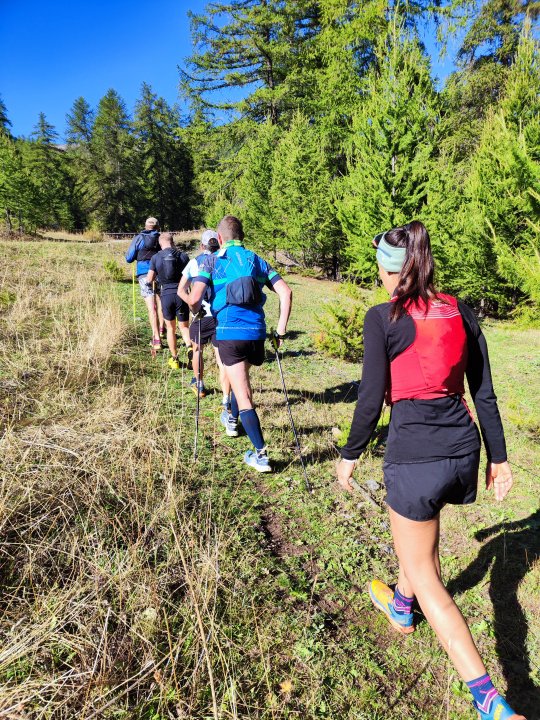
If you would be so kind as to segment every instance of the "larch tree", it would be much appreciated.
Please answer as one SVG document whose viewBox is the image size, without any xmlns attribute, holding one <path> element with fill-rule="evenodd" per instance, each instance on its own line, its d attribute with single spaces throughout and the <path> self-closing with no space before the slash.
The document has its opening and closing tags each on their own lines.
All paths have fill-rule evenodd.
<svg viewBox="0 0 540 720">
<path fill-rule="evenodd" d="M 529 26 L 525 26 L 520 39 L 515 61 L 510 70 L 505 93 L 497 112 L 493 112 L 487 119 L 476 154 L 473 158 L 468 190 L 470 199 L 469 208 L 470 225 L 476 241 L 489 249 L 496 262 L 496 269 L 503 282 L 491 288 L 491 297 L 499 310 L 504 310 L 523 299 L 538 298 L 538 284 L 531 281 L 531 268 L 538 268 L 540 253 L 540 239 L 538 231 L 540 224 L 540 45 L 533 37 Z"/>
<path fill-rule="evenodd" d="M 36 191 L 35 216 L 35 222 L 37 226 L 48 227 L 53 226 L 67 228 L 72 227 L 72 218 L 70 204 L 73 188 L 67 169 L 67 160 L 64 150 L 57 145 L 58 135 L 53 125 L 48 122 L 43 112 L 40 115 L 31 137 L 32 141 L 27 148 L 29 168 Z"/>
<path fill-rule="evenodd" d="M 342 237 L 332 199 L 332 176 L 329 166 L 329 160 L 316 125 L 299 112 L 294 117 L 289 130 L 285 132 L 277 145 L 273 162 L 273 178 L 270 193 L 270 201 L 276 246 L 288 251 L 305 265 L 320 265 L 336 276 L 338 252 Z"/>
<path fill-rule="evenodd" d="M 377 62 L 367 75 L 362 86 L 362 94 L 352 120 L 352 134 L 347 154 L 347 173 L 338 185 L 337 208 L 343 231 L 348 240 L 346 251 L 350 271 L 360 280 L 368 282 L 376 277 L 377 269 L 369 238 L 382 231 L 409 221 L 420 215 L 426 203 L 428 179 L 434 151 L 435 132 L 438 121 L 438 100 L 430 73 L 429 63 L 414 36 L 405 32 L 397 21 L 390 26 L 389 32 L 379 43 L 376 50 Z"/>
<path fill-rule="evenodd" d="M 178 113 L 172 109 L 163 98 L 158 97 L 147 83 L 142 83 L 141 96 L 136 105 L 134 123 L 135 146 L 141 181 L 141 195 L 144 199 L 145 208 L 159 218 L 162 227 L 174 229 L 190 228 L 192 224 L 191 212 L 193 173 L 193 168 L 189 150 L 180 137 Z"/>
<path fill-rule="evenodd" d="M 91 191 L 96 200 L 92 216 L 97 225 L 102 228 L 115 231 L 132 230 L 137 208 L 141 207 L 140 178 L 138 165 L 136 160 L 132 124 L 123 101 L 115 90 L 110 89 L 99 103 L 95 119 L 91 144 L 91 153 L 98 171 L 91 179 Z"/>
</svg>

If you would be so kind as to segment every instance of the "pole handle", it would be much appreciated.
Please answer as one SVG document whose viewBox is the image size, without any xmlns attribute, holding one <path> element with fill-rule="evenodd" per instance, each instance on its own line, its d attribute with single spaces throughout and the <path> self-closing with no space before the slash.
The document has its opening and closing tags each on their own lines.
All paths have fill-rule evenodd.
<svg viewBox="0 0 540 720">
<path fill-rule="evenodd" d="M 277 354 L 278 350 L 279 352 L 279 345 L 278 343 L 279 337 L 276 331 L 271 326 L 269 333 L 269 338 L 272 345 Z"/>
</svg>

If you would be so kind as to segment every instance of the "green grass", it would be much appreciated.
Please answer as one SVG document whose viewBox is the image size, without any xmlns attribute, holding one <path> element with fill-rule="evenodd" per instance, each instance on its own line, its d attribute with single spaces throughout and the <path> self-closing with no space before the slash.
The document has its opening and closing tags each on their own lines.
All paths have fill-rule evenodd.
<svg viewBox="0 0 540 720">
<path fill-rule="evenodd" d="M 220 718 L 371 720 L 474 717 L 468 696 L 424 620 L 412 638 L 396 637 L 371 607 L 364 586 L 373 575 L 392 582 L 397 566 L 383 500 L 381 442 L 374 441 L 355 474 L 364 492 L 346 497 L 335 488 L 333 470 L 336 457 L 332 428 L 348 427 L 362 367 L 318 355 L 311 341 L 320 307 L 338 296 L 337 284 L 291 275 L 295 303 L 282 364 L 314 494 L 306 494 L 272 353 L 252 377 L 255 396 L 276 474 L 257 476 L 241 463 L 249 440 L 226 438 L 219 423 L 220 398 L 215 367 L 208 352 L 207 383 L 217 391 L 202 401 L 199 462 L 192 462 L 195 397 L 188 391 L 189 371 L 169 372 L 166 353 L 150 358 L 144 306 L 137 294 L 134 324 L 130 283 L 113 281 L 104 269 L 105 261 L 122 263 L 123 244 L 4 244 L 6 291 L 15 297 L 4 308 L 0 384 L 6 391 L 1 408 L 5 433 L 1 446 L 7 459 L 0 497 L 0 527 L 3 533 L 0 680 L 0 714 L 18 711 L 27 717 Z M 492 675 L 531 719 L 538 718 L 540 634 L 538 536 L 538 365 L 540 332 L 498 323 L 484 324 L 517 484 L 507 502 L 498 506 L 483 489 L 475 506 L 444 509 L 441 550 L 443 573 L 470 625 Z M 276 298 L 270 295 L 267 306 L 269 325 L 277 319 Z"/>
</svg>

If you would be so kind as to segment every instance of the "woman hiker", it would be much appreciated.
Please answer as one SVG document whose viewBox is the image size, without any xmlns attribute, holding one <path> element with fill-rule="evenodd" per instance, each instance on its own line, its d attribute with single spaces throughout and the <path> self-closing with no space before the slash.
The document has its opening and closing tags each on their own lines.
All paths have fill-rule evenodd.
<svg viewBox="0 0 540 720">
<path fill-rule="evenodd" d="M 339 485 L 351 492 L 350 480 L 355 466 L 377 424 L 385 397 L 393 405 L 383 469 L 392 533 L 399 564 L 399 573 L 394 592 L 380 580 L 370 582 L 369 594 L 376 608 L 385 614 L 392 627 L 404 634 L 414 632 L 412 606 L 415 599 L 471 693 L 480 720 L 526 720 L 514 712 L 493 686 L 463 616 L 442 584 L 439 557 L 440 512 L 445 503 L 470 504 L 476 499 L 481 438 L 464 399 L 464 378 L 466 374 L 487 452 L 486 487 L 494 489 L 496 500 L 502 501 L 514 483 L 507 459 L 504 435 L 491 378 L 486 342 L 472 310 L 452 296 L 437 292 L 433 283 L 434 266 L 428 233 L 422 222 L 415 221 L 376 236 L 374 243 L 381 281 L 391 297 L 389 302 L 372 307 L 366 314 L 364 325 L 364 362 L 361 382 L 351 430 L 337 467 Z"/>
</svg>

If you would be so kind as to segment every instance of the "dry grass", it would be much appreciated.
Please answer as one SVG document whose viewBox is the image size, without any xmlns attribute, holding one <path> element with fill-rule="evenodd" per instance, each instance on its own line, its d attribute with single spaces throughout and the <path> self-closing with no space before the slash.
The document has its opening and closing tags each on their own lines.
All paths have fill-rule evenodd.
<svg viewBox="0 0 540 720">
<path fill-rule="evenodd" d="M 10 246 L 11 259 L 5 271 L 16 298 L 3 317 L 0 382 L 9 393 L 2 405 L 3 436 L 0 444 L 3 460 L 0 505 L 2 596 L 0 671 L 0 717 L 103 717 L 104 711 L 155 704 L 180 687 L 190 696 L 205 695 L 209 676 L 198 662 L 211 626 L 216 593 L 216 563 L 221 542 L 209 509 L 194 496 L 196 482 L 181 460 L 183 451 L 171 436 L 163 443 L 162 422 L 153 384 L 143 382 L 138 393 L 130 383 L 139 370 L 122 352 L 122 344 L 133 332 L 122 314 L 113 284 L 93 274 L 92 257 L 79 257 L 76 268 L 66 254 L 55 258 L 48 250 L 30 262 Z M 197 625 L 192 622 L 193 613 L 201 617 Z M 180 699 L 177 717 L 183 712 Z"/>
<path fill-rule="evenodd" d="M 103 235 L 100 231 L 88 229 L 88 230 L 77 232 L 72 232 L 64 230 L 58 230 L 58 231 L 46 229 L 47 230 L 39 230 L 38 235 L 45 240 L 50 240 L 60 242 L 69 242 L 92 243 L 102 242 L 104 239 Z"/>
</svg>

